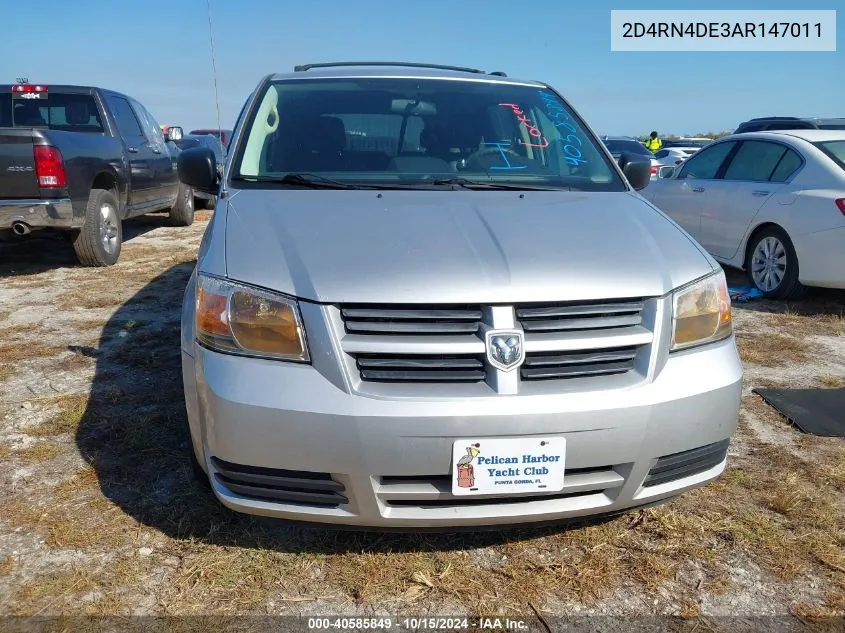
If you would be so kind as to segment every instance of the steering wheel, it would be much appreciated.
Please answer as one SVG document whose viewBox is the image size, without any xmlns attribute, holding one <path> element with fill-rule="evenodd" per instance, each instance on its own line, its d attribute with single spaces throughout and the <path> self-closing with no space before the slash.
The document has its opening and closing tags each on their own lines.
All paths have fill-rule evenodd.
<svg viewBox="0 0 845 633">
<path fill-rule="evenodd" d="M 496 154 L 501 156 L 501 153 L 509 154 L 517 158 L 521 161 L 525 158 L 512 149 L 508 148 L 493 147 L 487 146 L 489 147 L 484 147 L 474 152 L 464 160 L 467 166 L 485 156 L 492 154 Z"/>
</svg>

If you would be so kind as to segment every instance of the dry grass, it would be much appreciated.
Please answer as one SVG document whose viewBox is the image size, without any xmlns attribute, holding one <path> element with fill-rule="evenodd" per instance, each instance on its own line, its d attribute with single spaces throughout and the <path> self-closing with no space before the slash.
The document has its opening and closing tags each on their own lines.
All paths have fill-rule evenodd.
<svg viewBox="0 0 845 633">
<path fill-rule="evenodd" d="M 12 615 L 31 615 L 37 613 L 44 615 L 49 615 L 63 612 L 68 607 L 78 602 L 83 597 L 96 589 L 97 585 L 90 570 L 80 565 L 71 569 L 53 573 L 25 583 L 14 590 L 7 600 L 7 604 L 12 610 Z"/>
<path fill-rule="evenodd" d="M 740 355 L 744 362 L 767 367 L 782 367 L 807 361 L 813 352 L 812 346 L 808 345 L 806 341 L 791 335 L 775 332 L 766 333 L 756 332 L 751 333 L 741 332 L 737 334 L 737 343 Z"/>
<path fill-rule="evenodd" d="M 5 444 L 0 444 L 0 460 L 4 460 L 8 458 L 12 453 L 12 452 L 9 446 Z"/>
<path fill-rule="evenodd" d="M 11 557 L 5 556 L 2 558 L 0 558 L 0 576 L 7 575 L 11 573 L 16 567 L 14 560 Z"/>
<path fill-rule="evenodd" d="M 816 379 L 816 383 L 825 388 L 841 388 L 845 387 L 845 376 L 841 375 L 824 375 Z"/>
<path fill-rule="evenodd" d="M 832 335 L 837 336 L 845 334 L 845 310 L 840 304 L 815 305 L 809 302 L 798 307 L 801 309 L 789 309 L 781 313 L 768 313 L 763 319 L 763 323 L 771 327 L 787 330 L 796 337 L 823 335 Z"/>
<path fill-rule="evenodd" d="M 24 449 L 18 451 L 14 454 L 18 459 L 27 462 L 42 462 L 54 459 L 60 452 L 59 447 L 55 444 L 45 441 L 39 441 Z"/>
<path fill-rule="evenodd" d="M 56 436 L 76 431 L 87 412 L 89 398 L 87 394 L 77 394 L 53 399 L 59 408 L 58 412 L 34 428 L 27 430 L 27 434 L 38 437 Z"/>
</svg>

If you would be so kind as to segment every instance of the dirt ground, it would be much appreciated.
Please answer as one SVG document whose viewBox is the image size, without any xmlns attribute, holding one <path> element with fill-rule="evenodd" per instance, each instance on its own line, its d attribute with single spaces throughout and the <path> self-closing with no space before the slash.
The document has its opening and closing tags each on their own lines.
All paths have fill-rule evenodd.
<svg viewBox="0 0 845 633">
<path fill-rule="evenodd" d="M 119 265 L 108 269 L 77 268 L 69 244 L 56 240 L 0 245 L 0 615 L 363 614 L 641 615 L 670 614 L 690 618 L 730 615 L 785 615 L 804 622 L 845 614 L 845 440 L 802 435 L 750 390 L 760 386 L 845 386 L 845 302 L 841 293 L 816 293 L 792 305 L 761 301 L 734 305 L 738 341 L 747 372 L 740 429 L 732 444 L 727 472 L 715 482 L 665 506 L 603 522 L 566 528 L 460 535 L 374 535 L 289 527 L 228 512 L 191 475 L 180 372 L 178 313 L 207 216 L 188 228 L 172 228 L 165 217 L 149 216 L 126 225 L 127 239 Z"/>
</svg>

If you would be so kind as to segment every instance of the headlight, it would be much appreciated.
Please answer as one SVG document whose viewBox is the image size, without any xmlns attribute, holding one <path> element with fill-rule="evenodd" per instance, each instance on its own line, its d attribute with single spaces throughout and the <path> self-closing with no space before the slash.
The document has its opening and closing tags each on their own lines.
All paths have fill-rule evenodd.
<svg viewBox="0 0 845 633">
<path fill-rule="evenodd" d="M 296 300 L 286 296 L 209 276 L 199 275 L 197 281 L 196 306 L 196 339 L 213 350 L 294 361 L 308 362 L 309 358 L 303 325 Z"/>
<path fill-rule="evenodd" d="M 673 334 L 671 350 L 676 350 L 724 339 L 730 336 L 732 332 L 731 304 L 724 272 L 720 270 L 716 273 L 673 292 Z"/>
</svg>

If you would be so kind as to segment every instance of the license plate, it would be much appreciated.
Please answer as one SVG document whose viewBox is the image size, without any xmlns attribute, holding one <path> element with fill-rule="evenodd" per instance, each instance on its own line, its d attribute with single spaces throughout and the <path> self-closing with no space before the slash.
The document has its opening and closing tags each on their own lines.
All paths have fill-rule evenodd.
<svg viewBox="0 0 845 633">
<path fill-rule="evenodd" d="M 529 437 L 525 438 L 468 439 L 453 442 L 453 452 L 452 494 L 457 495 L 506 494 L 560 492 L 564 486 L 565 437 Z"/>
</svg>

